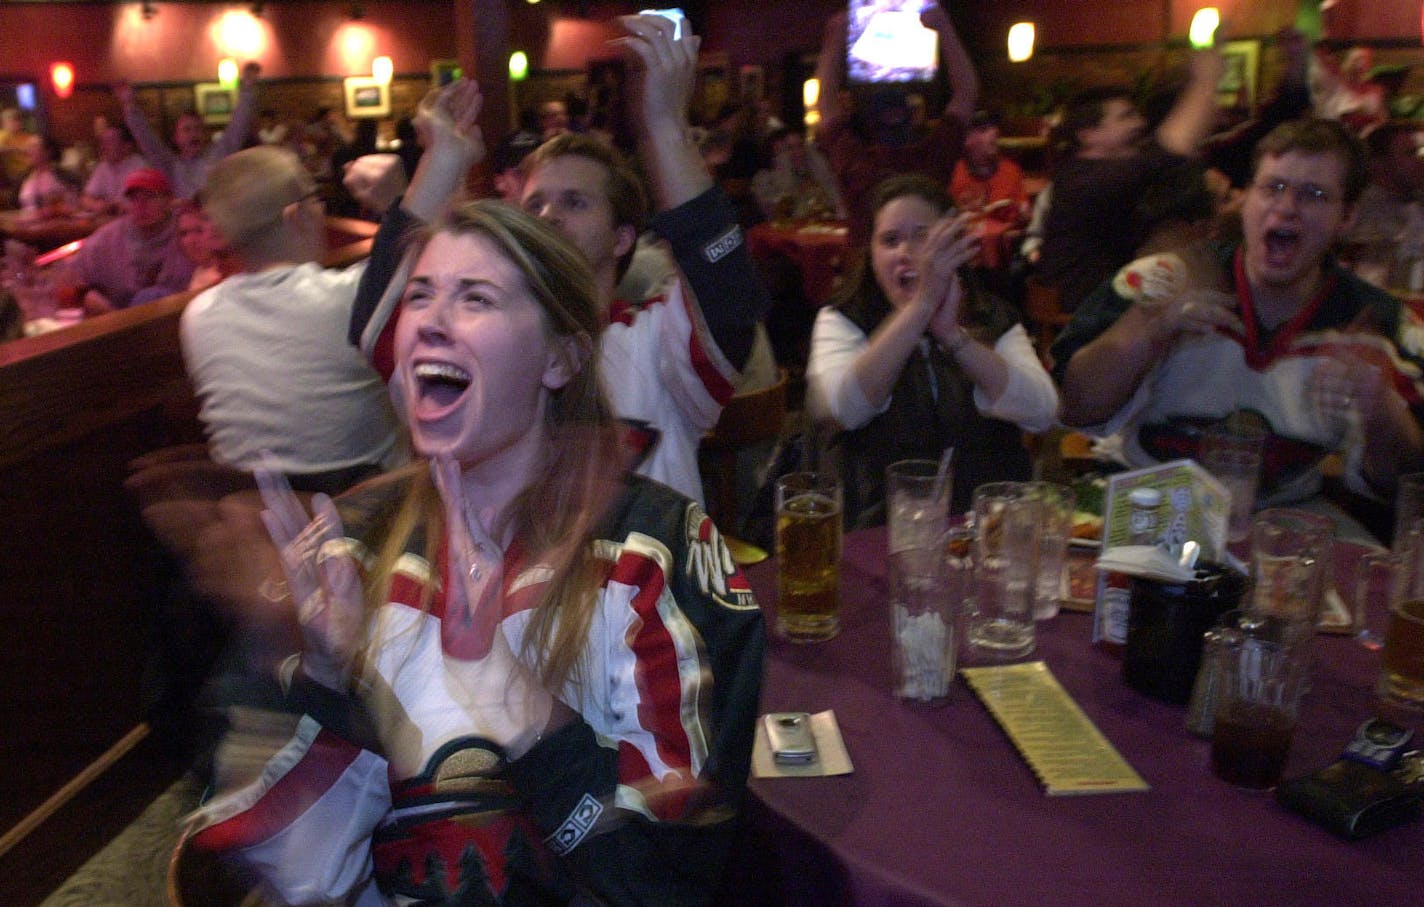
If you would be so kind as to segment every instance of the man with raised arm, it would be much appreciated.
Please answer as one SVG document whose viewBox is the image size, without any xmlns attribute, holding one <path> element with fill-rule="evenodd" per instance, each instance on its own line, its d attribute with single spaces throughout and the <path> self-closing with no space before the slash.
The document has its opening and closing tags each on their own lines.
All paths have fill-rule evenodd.
<svg viewBox="0 0 1424 907">
<path fill-rule="evenodd" d="M 114 90 L 122 106 L 125 122 L 143 155 L 151 165 L 165 173 L 173 184 L 175 196 L 179 198 L 193 198 L 203 186 L 209 169 L 222 159 L 242 148 L 252 131 L 256 113 L 256 88 L 261 69 L 257 62 L 249 62 L 244 67 L 237 101 L 229 121 L 218 140 L 210 141 L 201 116 L 198 112 L 188 111 L 180 115 L 174 124 L 173 141 L 175 148 L 170 148 L 156 133 L 136 101 L 132 87 L 121 82 Z"/>
<path fill-rule="evenodd" d="M 606 364 L 606 391 L 616 414 L 632 426 L 643 456 L 637 472 L 669 485 L 699 502 L 703 497 L 696 456 L 700 437 L 715 424 L 751 351 L 755 328 L 768 303 L 731 207 L 705 167 L 686 120 L 700 39 L 687 32 L 673 40 L 673 23 L 656 15 L 623 17 L 628 36 L 619 41 L 633 64 L 632 88 L 640 154 L 650 179 L 657 210 L 650 227 L 668 243 L 680 272 L 647 300 L 616 300 L 615 289 L 641 232 L 646 208 L 642 186 L 620 154 L 595 140 L 574 134 L 556 136 L 526 159 L 522 206 L 566 234 L 589 260 L 608 321 L 599 345 Z M 389 209 L 378 234 L 353 315 L 351 335 L 383 374 L 390 374 L 390 340 L 404 287 L 400 240 L 416 224 L 437 218 L 485 150 L 475 119 L 480 101 L 476 85 L 462 81 L 426 108 L 427 150 L 402 201 Z M 348 182 L 381 181 L 380 164 L 362 159 L 348 176 Z"/>
<path fill-rule="evenodd" d="M 942 4 L 936 4 L 921 14 L 922 24 L 938 33 L 950 94 L 936 126 L 924 134 L 915 133 L 904 94 L 894 89 L 875 89 L 865 98 L 867 113 L 857 114 L 841 108 L 840 94 L 844 83 L 847 35 L 847 13 L 838 11 L 826 23 L 816 74 L 820 85 L 818 105 L 823 125 L 816 141 L 826 155 L 838 179 L 852 230 L 864 230 L 872 221 L 868 207 L 871 190 L 885 178 L 902 173 L 919 172 L 947 185 L 962 149 L 967 124 L 977 103 L 980 83 L 975 68 Z M 852 243 L 865 242 L 867 236 L 852 234 Z"/>
<path fill-rule="evenodd" d="M 1367 176 L 1361 144 L 1336 120 L 1293 121 L 1276 128 L 1257 147 L 1255 173 L 1242 209 L 1243 240 L 1188 252 L 1156 255 L 1134 261 L 1091 293 L 1051 350 L 1061 390 L 1060 421 L 1099 434 L 1120 436 L 1125 461 L 1135 466 L 1196 455 L 1203 428 L 1228 416 L 1251 418 L 1268 430 L 1259 498 L 1270 503 L 1302 500 L 1319 489 L 1319 462 L 1334 449 L 1345 449 L 1347 486 L 1359 493 L 1389 501 L 1398 474 L 1424 469 L 1424 383 L 1424 324 L 1397 300 L 1339 267 L 1328 250 L 1352 223 Z"/>
<path fill-rule="evenodd" d="M 1189 78 L 1169 113 L 1149 136 L 1146 122 L 1125 86 L 1091 89 L 1070 100 L 1059 128 L 1069 147 L 1068 155 L 1053 171 L 1053 194 L 1038 265 L 1038 279 L 1059 290 L 1061 307 L 1070 311 L 1095 287 L 1132 259 L 1154 225 L 1149 206 L 1138 207 L 1149 187 L 1164 185 L 1176 175 L 1201 183 L 1200 163 L 1193 159 L 1216 114 L 1216 92 L 1223 66 L 1221 54 L 1215 48 L 1191 51 Z"/>
</svg>

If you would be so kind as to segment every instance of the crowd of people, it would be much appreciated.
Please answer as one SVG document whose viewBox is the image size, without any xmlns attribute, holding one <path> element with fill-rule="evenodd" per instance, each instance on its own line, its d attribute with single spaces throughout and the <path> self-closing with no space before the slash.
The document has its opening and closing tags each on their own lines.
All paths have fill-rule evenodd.
<svg viewBox="0 0 1424 907">
<path fill-rule="evenodd" d="M 1183 82 L 1159 105 L 1117 86 L 1083 91 L 1062 109 L 1047 188 L 1031 199 L 1022 168 L 999 149 L 1000 116 L 981 105 L 978 74 L 947 12 L 934 3 L 920 18 L 939 37 L 944 105 L 928 117 L 907 91 L 845 84 L 847 14 L 828 20 L 818 65 L 820 125 L 811 136 L 756 103 L 692 117 L 699 37 L 657 15 L 621 17 L 626 96 L 615 123 L 602 107 L 546 100 L 507 136 L 484 135 L 480 86 L 463 78 L 430 93 L 410 122 L 409 154 L 374 154 L 370 137 L 337 137 L 326 111 L 298 130 L 257 108 L 258 69 L 248 68 L 229 129 L 212 142 L 197 115 L 179 117 L 166 144 L 122 86 L 123 121 L 97 133 L 102 156 L 75 197 L 112 220 L 86 240 L 70 266 L 86 310 L 99 314 L 185 289 L 203 288 L 181 315 L 181 348 L 208 436 L 206 462 L 254 480 L 262 506 L 194 509 L 186 584 L 221 603 L 237 657 L 224 660 L 215 705 L 238 708 L 204 763 L 213 791 L 194 820 L 192 845 L 239 858 L 279 898 L 294 903 L 711 903 L 732 845 L 750 760 L 765 637 L 761 613 L 720 532 L 705 515 L 697 448 L 734 394 L 758 384 L 758 347 L 774 294 L 745 234 L 760 219 L 833 218 L 847 225 L 852 251 L 832 299 L 814 315 L 804 367 L 805 411 L 843 483 L 846 528 L 884 524 L 886 465 L 954 450 L 953 511 L 962 512 L 980 483 L 1029 478 L 1035 469 L 1025 437 L 1063 426 L 1101 437 L 1100 455 L 1131 467 L 1193 455 L 1206 428 L 1245 412 L 1268 433 L 1262 501 L 1318 499 L 1324 458 L 1341 451 L 1349 489 L 1387 507 L 1398 475 L 1424 468 L 1424 321 L 1378 284 L 1424 283 L 1423 172 L 1417 133 L 1340 98 L 1361 82 L 1353 62 L 1329 89 L 1300 36 L 1281 33 L 1282 81 L 1254 117 L 1221 129 L 1216 95 L 1224 61 L 1215 47 L 1191 51 Z M 325 270 L 323 179 L 340 179 L 352 207 L 381 219 L 369 259 L 343 270 Z M 1031 340 L 1015 267 L 1054 291 L 1071 318 L 1050 350 Z M 29 173 L 17 197 L 48 204 L 54 152 L 37 136 L 15 143 L 8 118 L 0 149 L 23 148 Z M 318 133 L 336 170 L 323 173 L 299 146 Z M 473 167 L 492 175 L 498 198 L 466 197 Z M 247 662 L 255 638 L 289 647 Z M 986 254 L 987 219 L 1006 253 Z"/>
</svg>

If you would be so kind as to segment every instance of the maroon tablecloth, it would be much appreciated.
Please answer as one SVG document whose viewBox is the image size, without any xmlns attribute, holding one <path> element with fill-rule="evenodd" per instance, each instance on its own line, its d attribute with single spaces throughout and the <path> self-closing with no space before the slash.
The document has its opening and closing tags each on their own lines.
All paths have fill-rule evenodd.
<svg viewBox="0 0 1424 907">
<path fill-rule="evenodd" d="M 731 885 L 742 902 L 773 904 L 1013 905 L 1018 904 L 1165 905 L 1424 904 L 1424 821 L 1350 844 L 1278 806 L 1269 794 L 1238 789 L 1216 779 L 1209 771 L 1209 744 L 1184 731 L 1185 708 L 1158 703 L 1124 685 L 1119 660 L 1089 645 L 1090 616 L 1068 612 L 1040 625 L 1037 652 L 1080 706 L 1153 788 L 1148 793 L 1049 798 L 986 709 L 959 679 L 949 703 L 936 709 L 900 704 L 890 695 L 889 630 L 885 604 L 884 531 L 876 529 L 847 536 L 841 579 L 844 630 L 830 642 L 805 647 L 776 640 L 769 647 L 762 710 L 835 710 L 856 772 L 834 778 L 753 780 L 748 827 Z M 1360 722 L 1374 713 L 1372 688 L 1379 657 L 1347 637 L 1323 637 L 1287 773 L 1304 773 L 1333 761 Z M 749 570 L 750 580 L 768 614 L 776 601 L 773 562 Z M 1359 555 L 1356 549 L 1340 551 L 1342 561 Z"/>
</svg>

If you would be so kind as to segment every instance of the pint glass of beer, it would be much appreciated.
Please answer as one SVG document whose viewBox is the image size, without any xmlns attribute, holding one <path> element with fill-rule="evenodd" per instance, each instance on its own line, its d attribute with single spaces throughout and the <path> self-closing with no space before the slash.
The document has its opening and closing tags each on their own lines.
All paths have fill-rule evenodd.
<svg viewBox="0 0 1424 907">
<path fill-rule="evenodd" d="M 792 473 L 776 482 L 776 554 L 778 562 L 778 590 L 777 615 L 782 634 L 791 641 L 808 642 L 830 639 L 839 632 L 838 577 L 842 538 L 842 498 L 840 483 L 835 477 L 818 473 Z"/>
</svg>

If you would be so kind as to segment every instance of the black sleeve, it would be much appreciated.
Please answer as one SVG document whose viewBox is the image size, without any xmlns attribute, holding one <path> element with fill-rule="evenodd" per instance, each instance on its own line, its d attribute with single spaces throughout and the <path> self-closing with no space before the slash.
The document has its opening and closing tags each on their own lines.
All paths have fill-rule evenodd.
<svg viewBox="0 0 1424 907">
<path fill-rule="evenodd" d="M 294 673 L 285 698 L 285 706 L 291 713 L 307 715 L 338 736 L 373 753 L 382 753 L 376 729 L 362 703 L 354 698 L 330 689 L 311 679 L 299 667 Z"/>
<path fill-rule="evenodd" d="M 1050 348 L 1050 354 L 1053 364 L 1052 373 L 1055 383 L 1061 387 L 1069 362 L 1074 354 L 1109 328 L 1127 309 L 1131 303 L 1116 294 L 1110 280 L 1100 284 L 1083 302 Z"/>
<path fill-rule="evenodd" d="M 1251 180 L 1255 145 L 1279 124 L 1307 115 L 1310 107 L 1309 88 L 1304 82 L 1287 81 L 1282 83 L 1273 99 L 1261 109 L 1258 116 L 1236 128 L 1208 139 L 1204 146 L 1206 164 L 1225 173 L 1234 187 L 1243 188 Z"/>
<path fill-rule="evenodd" d="M 408 239 L 424 223 L 403 208 L 399 197 L 385 213 L 373 240 L 367 266 L 359 282 L 348 331 L 348 342 L 359 347 L 362 335 L 384 296 L 406 250 Z"/>
<path fill-rule="evenodd" d="M 673 209 L 659 213 L 652 219 L 651 228 L 668 242 L 682 274 L 691 290 L 714 342 L 733 366 L 739 370 L 745 365 L 753 344 L 755 327 L 769 306 L 770 298 L 755 268 L 733 208 L 720 188 L 714 187 Z"/>
</svg>

